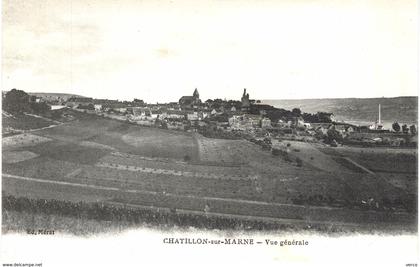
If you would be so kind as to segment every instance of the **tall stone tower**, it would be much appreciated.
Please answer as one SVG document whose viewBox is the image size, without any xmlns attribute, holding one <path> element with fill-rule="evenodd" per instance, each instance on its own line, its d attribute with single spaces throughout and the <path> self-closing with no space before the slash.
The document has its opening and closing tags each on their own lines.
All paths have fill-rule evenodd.
<svg viewBox="0 0 420 267">
<path fill-rule="evenodd" d="M 250 105 L 249 95 L 246 91 L 246 90 L 245 88 L 241 99 L 242 104 L 242 108 L 243 110 L 245 109 L 249 109 Z"/>
<path fill-rule="evenodd" d="M 194 99 L 198 100 L 199 98 L 199 93 L 196 87 L 193 94 Z"/>
</svg>

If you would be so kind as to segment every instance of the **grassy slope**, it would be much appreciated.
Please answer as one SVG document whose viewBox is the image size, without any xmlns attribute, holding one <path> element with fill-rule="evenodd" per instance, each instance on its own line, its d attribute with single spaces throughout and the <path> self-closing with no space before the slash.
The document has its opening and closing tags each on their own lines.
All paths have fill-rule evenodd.
<svg viewBox="0 0 420 267">
<path fill-rule="evenodd" d="M 24 130 L 35 129 L 45 127 L 54 124 L 53 122 L 39 118 L 21 114 L 23 115 L 16 115 L 12 117 L 8 117 L 2 116 L 2 126 L 3 130 L 7 128 L 8 127 L 10 127 L 17 130 Z"/>
</svg>

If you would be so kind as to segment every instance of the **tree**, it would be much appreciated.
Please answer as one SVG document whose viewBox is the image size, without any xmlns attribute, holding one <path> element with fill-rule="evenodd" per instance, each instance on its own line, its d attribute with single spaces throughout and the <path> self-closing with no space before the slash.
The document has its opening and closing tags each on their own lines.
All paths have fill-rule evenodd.
<svg viewBox="0 0 420 267">
<path fill-rule="evenodd" d="M 134 97 L 133 103 L 135 104 L 144 105 L 145 104 L 143 100 L 135 98 Z"/>
<path fill-rule="evenodd" d="M 402 126 L 402 132 L 404 133 L 408 133 L 409 129 L 407 125 L 405 124 L 403 125 Z"/>
<path fill-rule="evenodd" d="M 416 135 L 417 131 L 416 127 L 414 124 L 410 126 L 410 132 L 412 135 Z"/>
<path fill-rule="evenodd" d="M 300 108 L 293 108 L 292 111 L 293 114 L 300 116 L 301 115 L 301 111 Z"/>
<path fill-rule="evenodd" d="M 339 143 L 341 143 L 343 141 L 343 137 L 341 135 L 335 128 L 336 127 L 330 127 L 327 132 L 326 143 L 330 144 L 333 143 L 334 140 Z"/>
<path fill-rule="evenodd" d="M 317 112 L 316 116 L 318 117 L 318 122 L 328 123 L 332 122 L 332 119 L 331 118 L 333 114 L 332 113 L 324 112 Z"/>
<path fill-rule="evenodd" d="M 297 167 L 302 167 L 303 165 L 303 161 L 298 157 L 297 156 L 296 161 Z"/>
<path fill-rule="evenodd" d="M 21 90 L 13 89 L 6 93 L 3 104 L 3 109 L 8 112 L 18 114 L 18 113 L 29 112 L 31 111 L 30 104 L 29 105 L 30 96 L 25 92 Z"/>
<path fill-rule="evenodd" d="M 402 129 L 401 128 L 398 122 L 394 122 L 392 125 L 392 129 L 396 132 L 398 132 Z"/>
<path fill-rule="evenodd" d="M 334 115 L 332 113 L 322 112 L 317 112 L 316 114 L 304 113 L 302 114 L 302 118 L 303 118 L 305 122 L 316 123 L 331 123 L 332 121 L 331 117 Z M 293 114 L 295 109 L 292 110 Z"/>
<path fill-rule="evenodd" d="M 166 121 L 162 120 L 164 121 L 161 121 L 161 128 L 164 129 L 168 129 L 168 125 Z"/>
</svg>

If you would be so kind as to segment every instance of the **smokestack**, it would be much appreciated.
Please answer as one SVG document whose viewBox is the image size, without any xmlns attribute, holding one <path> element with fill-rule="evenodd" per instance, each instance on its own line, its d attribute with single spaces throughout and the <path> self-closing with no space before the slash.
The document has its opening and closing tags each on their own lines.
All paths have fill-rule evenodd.
<svg viewBox="0 0 420 267">
<path fill-rule="evenodd" d="M 381 125 L 381 104 L 379 104 L 379 113 L 378 120 L 378 124 Z"/>
</svg>

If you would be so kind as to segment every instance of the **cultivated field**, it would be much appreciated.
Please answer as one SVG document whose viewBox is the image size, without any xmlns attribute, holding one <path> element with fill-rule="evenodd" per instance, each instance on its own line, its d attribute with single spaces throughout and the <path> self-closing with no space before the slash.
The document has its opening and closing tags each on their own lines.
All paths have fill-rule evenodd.
<svg viewBox="0 0 420 267">
<path fill-rule="evenodd" d="M 411 195 L 417 195 L 418 180 L 417 165 L 417 149 L 407 148 L 374 148 L 352 147 L 327 148 L 323 147 L 320 150 L 336 159 L 339 158 L 346 158 L 363 166 L 377 176 L 385 180 L 394 186 L 403 190 Z"/>
<path fill-rule="evenodd" d="M 77 120 L 28 134 L 15 136 L 11 139 L 3 138 L 3 190 L 5 195 L 20 197 L 90 203 L 102 203 L 106 205 L 131 205 L 151 209 L 168 209 L 172 212 L 202 214 L 208 216 L 244 216 L 261 219 L 296 220 L 304 224 L 319 223 L 329 225 L 377 225 L 384 221 L 384 228 L 416 229 L 416 213 L 409 204 L 411 194 L 393 180 L 400 180 L 401 173 L 381 167 L 387 175 L 392 172 L 393 177 L 382 177 L 367 163 L 365 167 L 372 172 L 365 172 L 352 161 L 341 161 L 336 158 L 350 158 L 358 160 L 345 152 L 320 148 L 307 143 L 291 143 L 291 158 L 301 157 L 303 165 L 274 155 L 269 151 L 264 151 L 258 146 L 244 140 L 226 140 L 205 138 L 199 134 L 145 127 L 95 116 L 82 115 Z M 381 204 L 379 209 L 364 208 L 359 204 L 370 198 Z"/>
<path fill-rule="evenodd" d="M 13 132 L 19 131 L 23 131 L 32 129 L 37 128 L 47 127 L 55 124 L 55 123 L 49 120 L 22 114 L 23 115 L 17 115 L 3 114 L 2 119 L 2 133 L 5 134 L 9 134 Z"/>
</svg>

